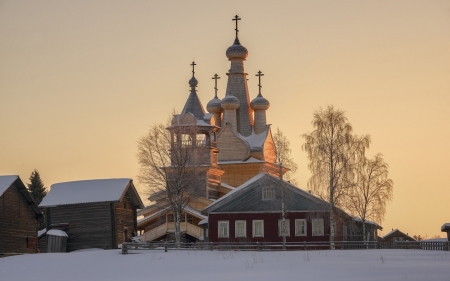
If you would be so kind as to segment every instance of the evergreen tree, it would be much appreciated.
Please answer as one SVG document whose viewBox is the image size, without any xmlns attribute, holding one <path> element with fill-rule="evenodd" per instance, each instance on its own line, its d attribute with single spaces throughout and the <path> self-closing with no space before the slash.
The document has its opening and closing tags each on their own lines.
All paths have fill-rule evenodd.
<svg viewBox="0 0 450 281">
<path fill-rule="evenodd" d="M 30 183 L 28 184 L 27 184 L 31 197 L 32 197 L 38 206 L 40 203 L 46 195 L 47 193 L 46 187 L 45 187 L 38 171 L 35 169 L 31 174 L 29 179 Z"/>
</svg>

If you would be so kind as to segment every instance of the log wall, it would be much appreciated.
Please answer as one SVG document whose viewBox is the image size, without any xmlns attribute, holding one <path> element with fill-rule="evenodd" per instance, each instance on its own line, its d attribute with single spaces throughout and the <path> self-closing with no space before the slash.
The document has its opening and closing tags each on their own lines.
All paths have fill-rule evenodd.
<svg viewBox="0 0 450 281">
<path fill-rule="evenodd" d="M 37 248 L 37 222 L 35 213 L 24 196 L 19 190 L 18 186 L 14 182 L 0 197 L 0 253 L 34 253 Z"/>
</svg>

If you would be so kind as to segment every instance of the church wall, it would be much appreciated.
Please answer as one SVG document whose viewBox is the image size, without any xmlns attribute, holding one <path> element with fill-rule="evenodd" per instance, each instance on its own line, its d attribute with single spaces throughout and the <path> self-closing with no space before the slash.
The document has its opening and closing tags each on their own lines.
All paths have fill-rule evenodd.
<svg viewBox="0 0 450 281">
<path fill-rule="evenodd" d="M 247 145 L 232 132 L 229 126 L 226 126 L 223 130 L 218 137 L 217 144 L 219 151 L 219 161 L 240 161 L 246 158 L 249 154 L 249 149 Z"/>
<path fill-rule="evenodd" d="M 254 164 L 243 164 L 221 165 L 219 163 L 219 167 L 227 171 L 222 175 L 222 181 L 232 186 L 237 187 L 255 176 L 260 173 L 263 163 L 256 163 Z"/>
</svg>

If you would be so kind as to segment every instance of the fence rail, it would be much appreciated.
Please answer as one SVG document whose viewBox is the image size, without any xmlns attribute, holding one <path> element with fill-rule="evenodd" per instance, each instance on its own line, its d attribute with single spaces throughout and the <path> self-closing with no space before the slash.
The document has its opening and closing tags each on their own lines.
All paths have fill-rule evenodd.
<svg viewBox="0 0 450 281">
<path fill-rule="evenodd" d="M 173 242 L 127 242 L 122 244 L 122 254 L 126 254 L 133 250 L 163 250 L 166 252 L 169 250 L 215 250 L 254 251 L 261 251 L 282 250 L 283 246 L 280 242 L 270 243 L 272 242 L 240 242 L 212 242 L 182 243 L 178 245 Z M 371 241 L 367 242 L 355 241 L 337 241 L 332 245 L 328 242 L 290 242 L 286 243 L 286 250 L 322 250 L 334 248 L 340 250 L 365 249 L 400 249 L 423 250 L 431 250 L 450 251 L 450 242 L 435 242 L 413 241 L 383 242 Z"/>
</svg>

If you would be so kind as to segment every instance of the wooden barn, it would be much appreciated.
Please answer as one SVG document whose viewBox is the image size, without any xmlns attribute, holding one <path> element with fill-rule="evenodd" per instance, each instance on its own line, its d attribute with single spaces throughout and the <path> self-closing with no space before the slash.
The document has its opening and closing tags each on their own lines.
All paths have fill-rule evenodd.
<svg viewBox="0 0 450 281">
<path fill-rule="evenodd" d="M 47 227 L 47 231 L 54 229 L 62 230 L 67 233 L 67 251 L 72 251 L 80 249 L 91 248 L 113 249 L 123 242 L 128 241 L 137 230 L 137 210 L 144 207 L 139 195 L 131 179 L 123 178 L 121 179 L 111 179 L 89 180 L 60 183 L 52 185 L 51 189 L 38 207 L 45 209 Z"/>
<path fill-rule="evenodd" d="M 329 207 L 328 203 L 313 195 L 277 178 L 269 174 L 261 173 L 214 202 L 202 211 L 203 215 L 208 215 L 208 222 L 205 226 L 205 231 L 208 235 L 208 240 L 212 242 L 242 241 L 259 242 L 282 242 L 282 231 L 286 231 L 287 242 L 329 242 Z M 336 241 L 346 241 L 351 234 L 350 229 L 354 229 L 355 223 L 358 224 L 353 217 L 340 210 L 336 209 L 334 213 L 336 221 Z M 285 194 L 285 218 L 288 226 L 282 230 L 281 223 L 282 219 L 281 210 L 281 186 L 283 186 Z"/>
<path fill-rule="evenodd" d="M 37 246 L 37 240 L 38 222 L 42 222 L 44 218 L 42 214 L 32 198 L 24 184 L 16 174 L 11 176 L 0 176 L 0 254 L 11 253 L 32 253 L 36 252 Z"/>
</svg>

